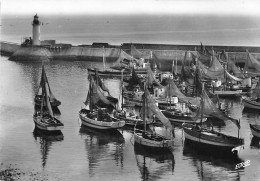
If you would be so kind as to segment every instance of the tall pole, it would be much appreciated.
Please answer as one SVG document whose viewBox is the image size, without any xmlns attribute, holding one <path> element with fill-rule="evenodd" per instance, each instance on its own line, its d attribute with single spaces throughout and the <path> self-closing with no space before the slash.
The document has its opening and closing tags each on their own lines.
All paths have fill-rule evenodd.
<svg viewBox="0 0 260 181">
<path fill-rule="evenodd" d="M 124 86 L 123 81 L 123 76 L 124 68 L 121 72 L 121 90 L 122 88 L 121 93 L 122 93 L 121 100 L 122 98 L 121 103 L 121 108 L 123 111 L 123 92 L 124 94 L 123 90 Z"/>
<path fill-rule="evenodd" d="M 105 70 L 106 69 L 105 60 L 105 47 L 103 45 L 103 69 Z"/>
<path fill-rule="evenodd" d="M 143 112 L 144 126 L 144 131 L 146 134 L 146 86 L 144 82 L 144 86 L 143 101 Z"/>
<path fill-rule="evenodd" d="M 203 114 L 204 110 L 204 101 L 203 97 L 204 93 L 204 82 L 200 82 L 202 83 L 202 88 L 201 101 L 201 119 L 200 124 L 202 124 L 203 116 L 204 112 Z"/>
<path fill-rule="evenodd" d="M 177 64 L 178 66 L 177 61 L 177 56 L 176 58 L 175 69 L 175 73 L 177 76 Z"/>
</svg>

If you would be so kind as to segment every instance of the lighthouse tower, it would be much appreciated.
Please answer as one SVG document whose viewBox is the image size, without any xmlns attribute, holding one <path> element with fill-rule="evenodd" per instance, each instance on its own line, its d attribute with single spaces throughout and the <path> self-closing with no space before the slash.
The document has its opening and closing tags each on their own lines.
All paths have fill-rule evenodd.
<svg viewBox="0 0 260 181">
<path fill-rule="evenodd" d="M 34 19 L 32 23 L 33 28 L 32 33 L 33 38 L 32 41 L 32 45 L 40 45 L 40 21 L 38 19 L 37 13 L 34 17 Z"/>
</svg>

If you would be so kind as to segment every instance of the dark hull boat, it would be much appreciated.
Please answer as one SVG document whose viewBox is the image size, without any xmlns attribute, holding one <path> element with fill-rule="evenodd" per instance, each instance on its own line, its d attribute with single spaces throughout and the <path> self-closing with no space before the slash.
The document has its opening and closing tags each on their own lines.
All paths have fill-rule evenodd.
<svg viewBox="0 0 260 181">
<path fill-rule="evenodd" d="M 250 124 L 250 128 L 253 136 L 259 138 L 260 138 L 260 125 L 252 124 Z"/>
<path fill-rule="evenodd" d="M 36 127 L 41 130 L 48 131 L 56 131 L 61 130 L 64 126 L 65 125 L 58 120 L 59 119 L 52 117 L 54 118 L 47 116 L 43 116 L 40 114 L 35 114 L 33 117 L 35 124 Z"/>
<path fill-rule="evenodd" d="M 244 144 L 244 140 L 236 137 L 226 135 L 219 132 L 213 131 L 214 130 L 205 129 L 186 123 L 182 124 L 184 130 L 185 136 L 185 141 L 186 139 L 189 141 L 195 144 L 200 147 L 204 147 L 210 150 L 214 150 L 214 151 L 218 150 L 223 153 L 228 153 L 228 154 L 232 153 L 233 149 L 237 147 L 241 146 Z"/>
<path fill-rule="evenodd" d="M 242 98 L 243 103 L 245 108 L 251 109 L 260 110 L 260 100 L 259 98 L 255 99 L 251 98 Z"/>
<path fill-rule="evenodd" d="M 160 111 L 164 114 L 164 116 L 167 118 L 173 123 L 177 123 L 181 124 L 184 123 L 191 123 L 191 124 L 195 123 L 199 123 L 200 121 L 200 119 L 194 115 L 193 116 L 190 114 L 181 113 L 173 111 L 163 110 Z M 207 119 L 208 118 L 203 118 L 203 121 L 201 122 L 205 122 Z"/>
<path fill-rule="evenodd" d="M 40 109 L 35 109 L 35 114 L 33 115 L 33 119 L 36 127 L 44 131 L 56 131 L 61 130 L 64 126 L 64 124 L 54 116 L 50 101 L 51 97 L 50 95 L 50 91 L 49 87 L 47 83 L 47 78 L 45 74 L 44 67 L 42 69 L 42 75 L 43 75 L 41 80 L 42 98 Z"/>
<path fill-rule="evenodd" d="M 227 135 L 224 134 L 213 130 L 213 126 L 212 129 L 206 128 L 202 128 L 201 126 L 189 124 L 190 123 L 183 123 L 182 125 L 185 135 L 185 142 L 187 139 L 187 141 L 192 143 L 196 146 L 202 147 L 206 150 L 212 151 L 216 152 L 217 149 L 220 153 L 231 154 L 237 155 L 237 147 L 242 146 L 244 143 L 244 139 Z M 204 83 L 202 83 L 201 105 L 201 123 L 200 123 L 202 126 L 202 120 L 204 113 L 204 105 L 207 110 L 207 106 L 206 102 L 210 103 L 212 106 L 212 102 L 207 102 L 210 101 L 210 100 L 207 94 L 204 90 Z M 227 118 L 223 117 L 223 120 L 230 120 L 234 122 L 237 126 L 239 129 L 240 127 L 238 120 L 236 120 L 231 118 Z M 212 109 L 214 108 L 213 106 Z"/>
<path fill-rule="evenodd" d="M 142 110 L 143 114 L 142 119 L 144 119 L 144 124 L 145 122 L 144 129 L 142 130 L 134 128 L 134 135 L 135 145 L 140 145 L 146 148 L 152 149 L 155 150 L 166 150 L 170 148 L 173 144 L 172 133 L 166 137 L 164 136 L 158 135 L 155 131 L 151 132 L 146 130 L 146 126 L 147 118 L 151 116 L 153 116 L 153 120 L 155 120 L 155 117 L 162 122 L 165 127 L 171 131 L 172 129 L 171 123 L 169 121 L 166 117 L 162 114 L 147 90 L 145 90 L 143 96 L 143 105 Z"/>
</svg>

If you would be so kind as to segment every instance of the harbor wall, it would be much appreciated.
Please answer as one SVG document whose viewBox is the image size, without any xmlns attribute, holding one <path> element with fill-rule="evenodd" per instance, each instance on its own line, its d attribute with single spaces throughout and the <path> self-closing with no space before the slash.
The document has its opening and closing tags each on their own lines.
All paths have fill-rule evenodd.
<svg viewBox="0 0 260 181">
<path fill-rule="evenodd" d="M 47 61 L 51 59 L 52 59 L 52 55 L 50 51 L 48 49 L 38 46 L 32 46 L 30 47 L 21 47 L 14 52 L 10 57 L 11 60 L 20 61 Z"/>
<path fill-rule="evenodd" d="M 2 40 L 0 45 L 1 53 L 2 55 L 11 56 L 14 52 L 20 48 L 20 45 L 15 43 L 8 42 L 4 42 Z"/>
<path fill-rule="evenodd" d="M 125 43 L 120 46 L 109 46 L 105 48 L 97 47 L 97 45 L 94 47 L 90 45 L 80 46 L 74 46 L 62 48 L 48 48 L 41 46 L 34 46 L 22 47 L 18 44 L 7 42 L 1 42 L 1 53 L 4 55 L 10 56 L 10 59 L 20 61 L 47 60 L 51 59 L 56 60 L 64 60 L 71 61 L 69 60 L 82 61 L 103 61 L 103 54 L 105 55 L 105 59 L 109 62 L 117 60 L 120 54 L 121 49 L 125 51 L 129 54 L 131 54 L 130 48 L 132 44 L 127 44 Z M 189 51 L 194 54 L 196 54 L 196 50 L 200 50 L 200 45 L 171 45 L 149 44 L 133 44 L 135 48 L 142 52 L 149 55 L 151 51 L 162 64 L 162 65 L 169 69 L 169 65 L 172 65 L 173 60 L 177 60 L 179 65 L 184 60 L 185 52 Z M 228 54 L 229 58 L 237 63 L 245 63 L 247 60 L 247 50 L 258 60 L 260 60 L 260 47 L 248 47 L 215 46 L 213 47 L 215 51 L 219 52 L 223 50 Z M 207 46 L 209 50 L 211 46 Z M 132 55 L 135 56 L 135 55 L 132 51 Z"/>
<path fill-rule="evenodd" d="M 85 47 L 81 47 L 77 46 L 79 47 L 72 47 L 67 49 L 63 49 L 53 50 L 51 52 L 54 60 L 68 60 L 87 61 L 103 61 L 103 54 L 107 62 L 115 61 L 119 56 L 120 54 L 120 49 L 116 48 L 97 48 Z"/>
</svg>

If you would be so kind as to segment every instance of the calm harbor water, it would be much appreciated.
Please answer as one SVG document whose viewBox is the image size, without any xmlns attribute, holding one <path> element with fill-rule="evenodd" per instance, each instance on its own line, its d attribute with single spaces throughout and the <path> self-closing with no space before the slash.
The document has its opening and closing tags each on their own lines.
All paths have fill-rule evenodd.
<svg viewBox="0 0 260 181">
<path fill-rule="evenodd" d="M 240 136 L 245 137 L 245 146 L 239 152 L 239 160 L 234 160 L 201 154 L 185 144 L 182 129 L 175 126 L 175 145 L 170 154 L 155 154 L 139 149 L 135 149 L 133 143 L 133 133 L 131 129 L 121 129 L 113 133 L 105 133 L 85 128 L 81 128 L 78 113 L 87 95 L 88 84 L 87 79 L 87 67 L 94 64 L 89 62 L 76 62 L 56 61 L 44 63 L 50 85 L 54 94 L 62 103 L 59 108 L 61 113 L 60 118 L 65 126 L 61 133 L 56 135 L 43 134 L 35 131 L 32 117 L 34 112 L 33 99 L 39 84 L 41 73 L 41 62 L 14 62 L 5 57 L 1 57 L 0 66 L 0 166 L 1 170 L 9 167 L 14 169 L 21 170 L 20 180 L 32 180 L 36 178 L 44 178 L 50 180 L 212 180 L 260 180 L 260 146 L 258 140 L 253 139 L 249 127 L 249 123 L 260 123 L 260 113 L 244 111 L 239 99 L 229 100 L 223 100 L 228 114 L 235 118 L 240 118 L 241 125 Z M 106 78 L 105 83 L 109 88 L 113 96 L 119 96 L 119 80 Z M 237 135 L 237 128 L 231 123 L 227 122 L 225 127 L 218 127 L 214 128 L 232 135 Z M 244 168 L 235 170 L 236 164 L 250 159 L 250 165 Z M 103 66 L 100 62 L 95 66 Z"/>
</svg>

